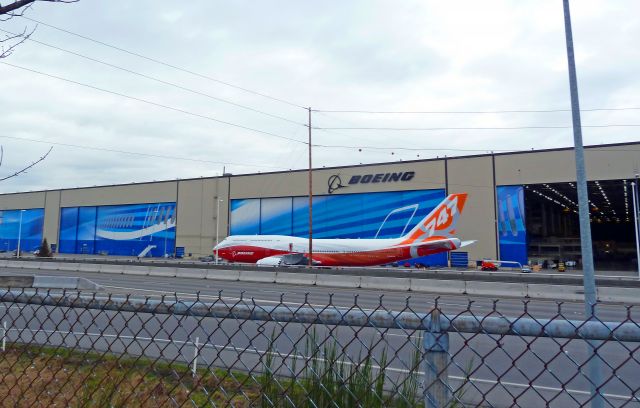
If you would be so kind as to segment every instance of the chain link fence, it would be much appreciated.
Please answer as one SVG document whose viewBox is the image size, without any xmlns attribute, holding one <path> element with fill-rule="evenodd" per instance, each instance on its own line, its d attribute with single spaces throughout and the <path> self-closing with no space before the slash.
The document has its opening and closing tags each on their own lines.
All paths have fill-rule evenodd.
<svg viewBox="0 0 640 408">
<path fill-rule="evenodd" d="M 616 306 L 608 309 L 606 317 L 616 317 L 616 321 L 568 319 L 566 306 L 558 303 L 553 317 L 537 318 L 529 302 L 507 313 L 496 307 L 479 311 L 471 301 L 463 310 L 449 315 L 436 301 L 432 310 L 415 310 L 409 299 L 401 310 L 389 310 L 382 300 L 374 307 L 360 307 L 356 296 L 350 308 L 335 306 L 331 298 L 322 306 L 305 301 L 295 304 L 284 301 L 266 307 L 250 299 L 225 297 L 223 293 L 213 299 L 189 301 L 166 297 L 156 299 L 13 290 L 0 291 L 1 350 L 0 357 L 0 391 L 3 406 L 34 407 L 68 406 L 135 407 L 195 406 L 236 407 L 368 407 L 556 406 L 560 407 L 589 406 L 595 402 L 614 407 L 640 406 L 640 330 L 633 307 Z M 594 381 L 586 365 L 598 359 L 601 380 Z"/>
</svg>

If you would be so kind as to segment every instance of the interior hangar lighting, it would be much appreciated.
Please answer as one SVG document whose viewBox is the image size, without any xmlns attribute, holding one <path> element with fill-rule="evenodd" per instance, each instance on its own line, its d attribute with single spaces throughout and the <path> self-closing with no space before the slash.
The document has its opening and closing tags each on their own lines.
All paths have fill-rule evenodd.
<svg viewBox="0 0 640 408">
<path fill-rule="evenodd" d="M 551 191 L 555 194 L 571 204 L 576 207 L 577 207 L 577 203 L 570 199 L 559 191 L 553 187 L 547 184 L 543 184 L 544 187 Z"/>
<path fill-rule="evenodd" d="M 625 220 L 626 222 L 630 222 L 629 212 L 629 208 L 628 193 L 627 180 L 623 180 L 623 190 L 624 196 L 625 216 Z"/>
<path fill-rule="evenodd" d="M 555 199 L 535 189 L 531 189 L 531 191 L 541 197 L 542 197 L 547 200 L 558 205 L 564 209 L 566 209 L 570 210 L 570 208 L 566 205 Z"/>
</svg>

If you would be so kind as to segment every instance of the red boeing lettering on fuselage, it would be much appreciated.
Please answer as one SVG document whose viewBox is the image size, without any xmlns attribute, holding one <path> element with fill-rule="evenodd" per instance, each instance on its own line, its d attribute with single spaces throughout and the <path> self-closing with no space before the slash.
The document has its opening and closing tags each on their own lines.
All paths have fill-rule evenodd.
<svg viewBox="0 0 640 408">
<path fill-rule="evenodd" d="M 261 259 L 271 256 L 282 255 L 292 253 L 286 250 L 277 250 L 265 247 L 245 245 L 234 245 L 227 247 L 218 249 L 218 257 L 234 262 L 255 263 Z"/>
<path fill-rule="evenodd" d="M 463 242 L 453 236 L 457 222 L 466 202 L 467 194 L 462 193 L 450 195 L 403 237 L 391 239 L 313 239 L 313 263 L 325 266 L 373 266 L 454 250 L 471 243 Z M 213 249 L 219 257 L 231 262 L 260 263 L 266 260 L 297 254 L 308 258 L 308 238 L 274 235 L 251 235 L 249 236 L 229 236 Z"/>
</svg>

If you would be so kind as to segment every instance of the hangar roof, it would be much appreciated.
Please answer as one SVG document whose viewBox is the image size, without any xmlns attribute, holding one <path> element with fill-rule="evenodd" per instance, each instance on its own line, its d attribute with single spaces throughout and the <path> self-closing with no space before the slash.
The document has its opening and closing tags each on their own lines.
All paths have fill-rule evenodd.
<svg viewBox="0 0 640 408">
<path fill-rule="evenodd" d="M 430 162 L 446 160 L 456 160 L 470 158 L 474 158 L 496 156 L 504 156 L 520 154 L 538 153 L 542 153 L 573 150 L 573 147 L 559 147 L 561 148 L 538 149 L 504 152 L 475 154 L 471 155 L 447 156 L 433 158 L 409 160 L 394 162 L 380 162 L 339 166 L 319 167 L 313 168 L 313 170 L 325 170 L 366 167 L 395 164 L 396 163 L 413 163 Z M 228 174 L 221 176 L 207 176 L 179 179 L 172 179 L 111 184 L 107 184 L 96 186 L 84 186 L 50 189 L 57 191 L 63 191 L 83 189 L 99 187 L 109 187 L 139 185 L 143 185 L 179 181 L 188 181 L 192 180 L 241 177 L 260 175 L 277 174 L 301 172 L 307 172 L 309 169 L 303 168 L 304 169 L 287 170 L 234 174 Z M 591 145 L 585 146 L 585 149 L 596 149 L 632 146 L 640 146 L 640 141 L 631 142 Z M 35 190 L 6 193 L 0 193 L 0 196 L 5 195 L 42 192 L 47 190 Z"/>
</svg>

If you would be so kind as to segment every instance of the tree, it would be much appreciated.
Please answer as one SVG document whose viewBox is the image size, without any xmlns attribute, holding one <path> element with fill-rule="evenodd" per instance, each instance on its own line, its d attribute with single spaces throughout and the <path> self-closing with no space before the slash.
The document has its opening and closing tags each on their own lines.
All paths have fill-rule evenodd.
<svg viewBox="0 0 640 408">
<path fill-rule="evenodd" d="M 13 2 L 3 5 L 0 2 L 0 21 L 6 21 L 17 16 L 21 16 L 37 1 L 41 1 L 57 3 L 73 3 L 80 0 L 14 0 Z M 30 30 L 26 27 L 21 33 L 15 34 L 4 34 L 4 38 L 0 37 L 0 59 L 8 57 L 16 47 L 28 39 L 33 33 L 35 28 Z M 0 182 L 15 177 L 25 172 L 43 160 L 48 156 L 52 149 L 51 147 L 43 156 L 26 166 L 4 177 L 0 176 Z M 4 154 L 2 146 L 0 146 L 0 166 L 1 168 Z"/>
<path fill-rule="evenodd" d="M 33 3 L 37 1 L 53 2 L 64 3 L 72 3 L 80 0 L 16 0 L 4 6 L 0 5 L 0 15 L 8 15 L 10 18 L 14 16 L 21 15 L 27 9 L 32 6 Z"/>
<path fill-rule="evenodd" d="M 72 3 L 80 1 L 78 0 L 17 0 L 5 5 L 0 4 L 0 21 L 6 21 L 14 17 L 21 16 L 37 1 L 40 1 L 56 3 Z M 4 34 L 4 38 L 0 38 L 0 59 L 7 57 L 11 54 L 16 47 L 28 39 L 30 35 L 34 32 L 35 28 L 31 30 L 25 28 L 22 33 L 14 34 Z"/>
<path fill-rule="evenodd" d="M 28 170 L 44 160 L 49 155 L 53 148 L 52 146 L 43 156 L 34 161 L 28 165 L 8 175 L 4 176 L 0 176 L 0 182 L 17 176 L 24 173 Z M 3 147 L 0 144 L 0 167 L 2 166 L 4 151 Z"/>
<path fill-rule="evenodd" d="M 51 257 L 52 255 L 49 245 L 47 241 L 46 237 L 45 237 L 42 242 L 38 252 L 37 255 L 39 257 Z"/>
</svg>

